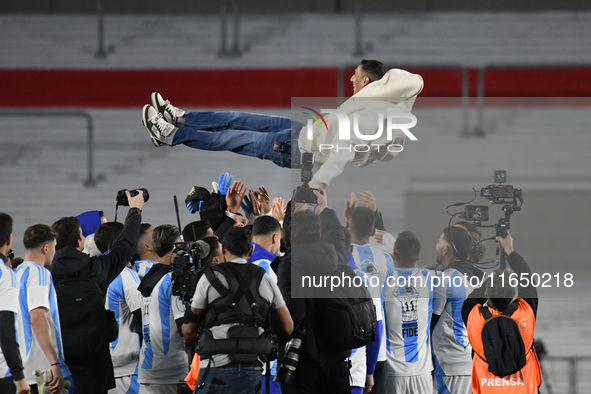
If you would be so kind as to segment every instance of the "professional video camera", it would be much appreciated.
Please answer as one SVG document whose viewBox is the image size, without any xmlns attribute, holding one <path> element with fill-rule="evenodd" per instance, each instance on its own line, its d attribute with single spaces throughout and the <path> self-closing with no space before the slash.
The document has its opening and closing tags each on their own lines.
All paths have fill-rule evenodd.
<svg viewBox="0 0 591 394">
<path fill-rule="evenodd" d="M 507 231 L 511 228 L 510 222 L 510 218 L 513 212 L 520 211 L 524 203 L 522 190 L 510 185 L 503 185 L 507 179 L 506 171 L 502 170 L 494 170 L 494 184 L 481 188 L 480 196 L 486 198 L 490 203 L 504 205 L 501 209 L 505 214 L 504 218 L 499 218 L 496 224 L 492 225 L 483 225 L 482 222 L 489 220 L 489 211 L 488 206 L 480 205 L 466 205 L 465 211 L 451 216 L 461 218 L 474 222 L 474 226 L 483 228 L 494 227 L 496 236 L 489 239 L 493 239 L 497 236 L 504 238 L 508 235 Z M 501 247 L 500 267 L 504 269 L 506 257 Z M 460 206 L 468 203 L 456 203 L 449 206 Z M 499 249 L 497 245 L 497 256 L 499 253 Z"/>
<path fill-rule="evenodd" d="M 511 185 L 502 185 L 507 181 L 506 171 L 502 170 L 494 170 L 494 182 L 499 184 L 497 185 L 493 184 L 481 189 L 481 196 L 484 197 L 493 204 L 503 204 L 502 211 L 505 211 L 505 217 L 499 219 L 497 224 L 494 225 L 496 236 L 500 236 L 504 238 L 507 236 L 507 230 L 510 229 L 510 217 L 514 211 L 520 211 L 524 202 L 521 189 L 515 188 Z M 516 205 L 519 200 L 520 204 Z"/>
<path fill-rule="evenodd" d="M 187 304 L 194 293 L 197 283 L 204 270 L 200 261 L 210 253 L 210 247 L 206 242 L 199 240 L 194 242 L 178 242 L 174 244 L 173 253 L 175 256 L 172 266 L 172 294 L 181 297 L 186 304 Z"/>
<path fill-rule="evenodd" d="M 317 204 L 317 196 L 312 192 L 317 189 L 308 187 L 313 175 L 312 173 L 313 165 L 313 153 L 304 153 L 302 156 L 302 160 L 301 179 L 302 185 L 297 187 L 294 193 L 294 201 L 300 203 L 313 204 Z"/>
</svg>

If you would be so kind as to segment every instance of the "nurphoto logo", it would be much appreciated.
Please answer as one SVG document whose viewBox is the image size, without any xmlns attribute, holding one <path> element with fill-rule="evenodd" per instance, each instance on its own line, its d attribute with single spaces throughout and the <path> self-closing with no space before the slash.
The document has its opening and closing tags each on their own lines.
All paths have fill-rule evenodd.
<svg viewBox="0 0 591 394">
<path fill-rule="evenodd" d="M 347 146 L 340 144 L 319 144 L 320 151 L 327 150 L 345 150 L 359 152 L 367 152 L 371 150 L 376 150 L 379 152 L 382 147 L 393 153 L 401 152 L 403 149 L 403 145 L 393 143 L 397 136 L 402 131 L 410 140 L 417 141 L 416 137 L 409 129 L 417 125 L 417 118 L 412 114 L 387 111 L 378 113 L 377 124 L 377 131 L 370 133 L 364 129 L 363 125 L 360 126 L 360 117 L 358 113 L 354 113 L 350 116 L 346 112 L 336 109 L 321 109 L 320 112 L 308 107 L 302 107 L 311 112 L 302 112 L 311 117 L 307 122 L 304 132 L 308 140 L 314 140 L 314 123 L 318 124 L 321 132 L 328 133 L 329 129 L 328 122 L 322 114 L 331 114 L 335 116 L 338 123 L 338 138 L 339 142 L 351 142 L 355 139 L 371 143 L 351 144 Z M 379 139 L 385 143 L 372 143 L 369 141 L 375 141 Z M 352 138 L 351 130 L 353 132 L 354 138 Z M 385 132 L 385 139 L 383 136 Z"/>
</svg>

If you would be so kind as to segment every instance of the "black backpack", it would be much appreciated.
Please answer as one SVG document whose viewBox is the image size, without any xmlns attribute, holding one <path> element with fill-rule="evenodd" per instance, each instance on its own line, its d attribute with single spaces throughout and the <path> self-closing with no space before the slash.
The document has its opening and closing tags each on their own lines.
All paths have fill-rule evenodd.
<svg viewBox="0 0 591 394">
<path fill-rule="evenodd" d="M 318 346 L 338 350 L 350 350 L 364 346 L 375 340 L 375 333 L 377 326 L 377 318 L 374 304 L 369 292 L 365 286 L 358 287 L 354 286 L 349 287 L 344 286 L 333 289 L 334 297 L 315 299 L 316 312 L 313 326 Z M 352 283 L 357 274 L 348 266 L 339 264 L 337 271 L 332 275 L 350 277 Z"/>
<path fill-rule="evenodd" d="M 114 313 L 105 309 L 102 293 L 98 285 L 89 279 L 92 263 L 89 263 L 79 274 L 78 278 L 66 278 L 58 280 L 56 291 L 57 297 L 64 353 L 66 363 L 78 360 L 86 360 L 94 354 L 100 353 L 110 341 L 114 340 L 117 336 L 113 326 L 110 322 L 114 320 Z"/>
<path fill-rule="evenodd" d="M 522 369 L 526 363 L 526 352 L 524 343 L 517 323 L 511 316 L 517 307 L 517 300 L 511 304 L 499 315 L 493 316 L 485 305 L 481 307 L 481 312 L 485 320 L 481 334 L 485 359 L 478 355 L 483 361 L 487 362 L 489 371 L 496 376 L 503 377 L 511 375 Z"/>
<path fill-rule="evenodd" d="M 206 268 L 204 274 L 212 286 L 221 296 L 210 303 L 206 308 L 203 326 L 199 336 L 198 353 L 205 358 L 217 354 L 228 354 L 231 362 L 256 363 L 259 357 L 275 359 L 275 343 L 268 331 L 259 334 L 259 328 L 266 330 L 270 323 L 270 304 L 259 293 L 260 284 L 265 274 L 265 270 L 254 264 L 242 264 L 228 262 Z M 227 339 L 214 339 L 211 328 L 226 323 L 239 323 L 229 328 Z M 220 272 L 227 282 L 228 286 L 223 285 L 214 272 Z"/>
</svg>

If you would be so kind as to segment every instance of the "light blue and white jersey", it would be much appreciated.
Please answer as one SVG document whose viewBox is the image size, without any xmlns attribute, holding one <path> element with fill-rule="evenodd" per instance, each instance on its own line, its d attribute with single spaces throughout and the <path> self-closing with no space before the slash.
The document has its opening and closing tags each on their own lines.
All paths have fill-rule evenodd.
<svg viewBox="0 0 591 394">
<path fill-rule="evenodd" d="M 141 296 L 137 288 L 140 282 L 140 280 L 136 272 L 129 268 L 125 268 L 117 278 L 109 285 L 106 300 L 105 307 L 114 312 L 119 326 L 119 331 L 118 338 L 114 341 L 110 343 L 111 356 L 114 369 L 115 377 L 120 377 L 133 375 L 136 371 L 139 359 L 140 341 L 139 334 L 133 330 L 133 317 L 132 312 L 142 308 Z"/>
<path fill-rule="evenodd" d="M 401 268 L 395 267 L 394 276 L 387 278 L 387 289 L 384 307 L 386 325 L 385 329 L 386 343 L 388 358 L 388 376 L 407 376 L 430 375 L 433 369 L 431 353 L 430 332 L 431 315 L 433 311 L 432 276 L 428 271 L 418 268 Z"/>
<path fill-rule="evenodd" d="M 12 269 L 5 265 L 4 261 L 0 258 L 0 312 L 6 312 L 6 311 L 15 313 L 15 319 L 18 312 L 19 303 L 18 302 L 18 292 L 19 294 L 17 276 Z M 1 349 L 0 347 L 0 378 L 12 376 Z M 18 340 L 18 334 L 15 327 L 15 335 Z"/>
<path fill-rule="evenodd" d="M 19 298 L 20 310 L 17 321 L 21 357 L 23 361 L 25 378 L 29 384 L 36 384 L 32 374 L 37 370 L 49 370 L 51 366 L 40 346 L 32 329 L 30 311 L 39 308 L 44 308 L 49 325 L 51 342 L 60 362 L 63 376 L 67 377 L 71 376 L 63 358 L 63 349 L 56 292 L 53 283 L 50 271 L 32 261 L 25 261 L 16 269 L 19 285 Z"/>
<path fill-rule="evenodd" d="M 353 269 L 359 276 L 368 278 L 368 289 L 374 300 L 378 320 L 382 320 L 385 295 L 387 290 L 386 279 L 394 275 L 394 264 L 391 256 L 383 251 L 376 248 L 368 244 L 362 245 L 352 244 L 354 247 L 352 252 L 353 260 L 358 269 Z M 380 351 L 378 357 L 378 361 L 384 361 L 387 359 L 386 344 L 386 335 L 383 335 L 380 346 Z M 374 277 L 378 279 L 370 279 Z"/>
<path fill-rule="evenodd" d="M 154 288 L 149 297 L 142 297 L 143 342 L 140 354 L 139 382 L 145 384 L 173 384 L 185 378 L 188 371 L 188 363 L 182 338 L 177 329 L 176 320 L 184 316 L 184 306 L 180 297 L 172 295 L 171 272 L 161 278 Z"/>
<path fill-rule="evenodd" d="M 438 308 L 434 308 L 434 314 L 441 315 L 432 332 L 432 349 L 434 365 L 434 375 L 441 376 L 472 375 L 472 349 L 468 340 L 467 331 L 462 318 L 461 312 L 464 301 L 474 289 L 462 273 L 453 268 L 449 268 L 438 274 L 440 285 L 434 288 L 434 296 L 436 300 L 440 300 Z"/>
<path fill-rule="evenodd" d="M 134 269 L 137 273 L 140 279 L 141 280 L 147 273 L 154 264 L 157 264 L 157 262 L 150 260 L 136 260 L 134 264 Z"/>
</svg>

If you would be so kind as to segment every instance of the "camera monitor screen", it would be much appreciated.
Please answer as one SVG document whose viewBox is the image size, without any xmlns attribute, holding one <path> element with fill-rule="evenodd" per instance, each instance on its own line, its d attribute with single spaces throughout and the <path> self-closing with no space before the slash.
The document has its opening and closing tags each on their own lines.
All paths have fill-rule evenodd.
<svg viewBox="0 0 591 394">
<path fill-rule="evenodd" d="M 489 217 L 488 206 L 483 206 L 470 205 L 466 206 L 465 217 L 466 220 L 483 221 L 488 221 Z"/>
</svg>

